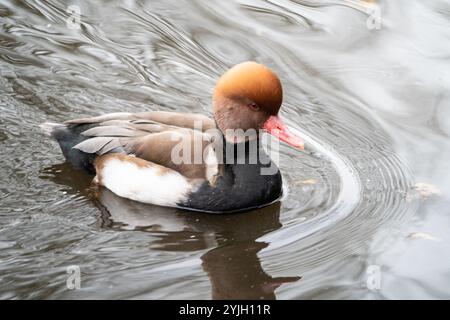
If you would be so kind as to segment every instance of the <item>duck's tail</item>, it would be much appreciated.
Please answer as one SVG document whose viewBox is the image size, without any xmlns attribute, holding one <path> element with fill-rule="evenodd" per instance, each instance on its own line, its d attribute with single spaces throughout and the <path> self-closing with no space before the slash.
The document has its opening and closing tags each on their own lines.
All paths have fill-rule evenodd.
<svg viewBox="0 0 450 320">
<path fill-rule="evenodd" d="M 39 126 L 44 133 L 49 136 L 53 136 L 54 133 L 56 129 L 61 129 L 65 127 L 66 127 L 66 125 L 57 123 L 46 122 L 39 125 Z"/>
<path fill-rule="evenodd" d="M 85 153 L 72 147 L 88 138 L 80 134 L 92 125 L 70 125 L 46 122 L 39 125 L 43 132 L 57 141 L 66 159 L 76 168 L 84 169 L 91 173 L 95 173 L 93 162 L 96 154 L 91 154 Z"/>
</svg>

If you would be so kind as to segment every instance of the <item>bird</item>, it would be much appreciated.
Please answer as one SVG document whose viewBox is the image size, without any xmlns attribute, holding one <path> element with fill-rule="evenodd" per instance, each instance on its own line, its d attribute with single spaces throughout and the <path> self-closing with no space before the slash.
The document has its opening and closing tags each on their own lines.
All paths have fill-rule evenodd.
<svg viewBox="0 0 450 320">
<path fill-rule="evenodd" d="M 47 122 L 40 125 L 43 131 L 57 141 L 66 160 L 76 169 L 82 169 L 94 175 L 93 184 L 106 188 L 121 197 L 144 203 L 187 210 L 221 214 L 246 211 L 267 206 L 278 201 L 282 195 L 282 177 L 280 171 L 261 146 L 261 132 L 265 131 L 291 146 L 301 150 L 305 147 L 303 140 L 291 132 L 278 115 L 283 99 L 282 83 L 275 72 L 265 65 L 252 61 L 246 61 L 231 67 L 217 81 L 212 97 L 212 118 L 202 114 L 165 111 L 119 112 L 71 120 L 60 123 Z"/>
</svg>

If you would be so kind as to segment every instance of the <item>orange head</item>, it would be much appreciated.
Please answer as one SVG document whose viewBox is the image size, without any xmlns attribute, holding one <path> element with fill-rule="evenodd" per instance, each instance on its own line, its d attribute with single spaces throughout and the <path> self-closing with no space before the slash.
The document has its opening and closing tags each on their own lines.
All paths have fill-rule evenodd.
<svg viewBox="0 0 450 320">
<path fill-rule="evenodd" d="M 264 65 L 253 62 L 243 62 L 233 67 L 223 74 L 216 84 L 213 99 L 213 107 L 214 117 L 220 130 L 225 133 L 228 130 L 232 130 L 241 129 L 245 131 L 252 129 L 258 130 L 263 128 L 280 139 L 299 148 L 301 142 L 287 139 L 287 135 L 296 139 L 288 131 L 277 115 L 282 103 L 283 97 L 283 93 L 280 80 L 276 74 L 270 69 Z"/>
</svg>

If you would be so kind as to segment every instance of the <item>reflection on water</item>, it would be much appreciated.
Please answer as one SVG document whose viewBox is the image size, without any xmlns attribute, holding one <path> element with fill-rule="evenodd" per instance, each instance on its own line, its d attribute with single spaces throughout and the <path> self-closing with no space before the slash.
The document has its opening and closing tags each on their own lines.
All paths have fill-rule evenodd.
<svg viewBox="0 0 450 320">
<path fill-rule="evenodd" d="M 106 189 L 101 189 L 99 199 L 100 203 L 105 207 L 110 216 L 104 216 L 105 221 L 111 219 L 113 223 L 122 225 L 127 229 L 131 227 L 135 230 L 144 230 L 149 232 L 157 238 L 152 245 L 155 250 L 182 251 L 208 250 L 201 257 L 203 267 L 211 282 L 213 299 L 275 299 L 274 290 L 284 283 L 297 281 L 301 277 L 272 277 L 264 271 L 257 255 L 259 251 L 266 247 L 268 243 L 256 241 L 263 235 L 280 228 L 279 215 L 280 207 L 278 203 L 264 209 L 240 215 L 214 216 L 210 215 L 182 212 L 165 208 L 157 208 L 120 198 Z"/>
<path fill-rule="evenodd" d="M 285 283 L 294 282 L 298 281 L 301 277 L 271 277 L 262 268 L 257 253 L 269 244 L 252 241 L 245 241 L 234 245 L 215 248 L 202 256 L 203 268 L 207 272 L 212 284 L 212 299 L 276 299 L 274 291 L 280 286 Z M 249 266 L 243 269 L 242 266 Z"/>
<path fill-rule="evenodd" d="M 151 299 L 268 298 L 449 298 L 449 187 L 450 121 L 449 113 L 450 71 L 448 40 L 450 36 L 450 2 L 442 0 L 366 1 L 353 0 L 327 1 L 240 0 L 236 1 L 136 1 L 132 0 L 96 1 L 0 1 L 0 180 L 0 298 L 147 298 Z M 284 87 L 283 118 L 307 142 L 304 153 L 282 146 L 279 159 L 286 192 L 280 203 L 264 209 L 238 215 L 212 216 L 144 205 L 119 198 L 108 191 L 91 188 L 91 177 L 66 165 L 57 146 L 39 131 L 37 124 L 109 112 L 163 110 L 210 113 L 211 94 L 216 78 L 227 68 L 246 59 L 265 63 L 278 72 Z M 68 265 L 79 265 L 82 273 L 82 290 L 69 291 L 65 286 Z M 367 288 L 368 267 L 380 266 L 382 280 L 380 289 Z M 67 6 L 74 4 L 81 10 L 80 29 L 69 28 Z M 380 28 L 369 28 L 367 22 L 371 14 L 367 3 L 379 4 Z"/>
<path fill-rule="evenodd" d="M 68 163 L 58 164 L 43 170 L 50 175 L 43 176 L 59 184 L 66 184 L 75 193 L 80 191 L 97 203 L 102 213 L 97 222 L 104 228 L 111 228 L 115 230 L 130 230 L 145 231 L 155 237 L 151 245 L 153 249 L 167 251 L 207 251 L 201 255 L 202 267 L 208 275 L 211 282 L 213 299 L 275 299 L 275 290 L 284 283 L 295 282 L 301 277 L 272 277 L 264 271 L 257 255 L 259 251 L 268 246 L 268 243 L 256 240 L 265 234 L 278 229 L 282 226 L 279 219 L 280 209 L 280 204 L 276 203 L 268 207 L 243 214 L 234 214 L 221 216 L 181 211 L 176 209 L 147 205 L 119 197 L 107 189 L 103 188 L 89 188 L 92 177 L 73 170 Z"/>
</svg>

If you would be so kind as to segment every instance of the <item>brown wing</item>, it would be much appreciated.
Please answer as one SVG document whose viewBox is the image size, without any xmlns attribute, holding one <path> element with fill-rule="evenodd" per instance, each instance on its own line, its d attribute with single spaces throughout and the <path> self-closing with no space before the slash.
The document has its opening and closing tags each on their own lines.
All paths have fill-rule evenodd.
<svg viewBox="0 0 450 320">
<path fill-rule="evenodd" d="M 189 114 L 154 111 L 156 112 L 131 113 L 119 113 L 109 114 L 97 117 L 80 119 L 68 121 L 64 124 L 70 125 L 93 124 L 91 128 L 80 133 L 89 138 L 73 147 L 84 152 L 100 155 L 110 152 L 118 152 L 135 155 L 137 157 L 177 171 L 189 178 L 198 178 L 211 180 L 217 172 L 217 165 L 213 163 L 206 164 L 203 160 L 203 155 L 211 147 L 212 137 L 203 131 L 216 127 L 214 121 L 206 116 L 198 114 Z"/>
<path fill-rule="evenodd" d="M 190 113 L 182 113 L 162 111 L 151 111 L 153 112 L 129 113 L 112 113 L 96 117 L 84 118 L 77 119 L 66 121 L 65 124 L 78 124 L 99 123 L 103 123 L 109 121 L 130 121 L 145 120 L 152 123 L 161 124 L 182 128 L 188 128 L 205 131 L 216 127 L 214 120 L 202 114 Z"/>
</svg>

